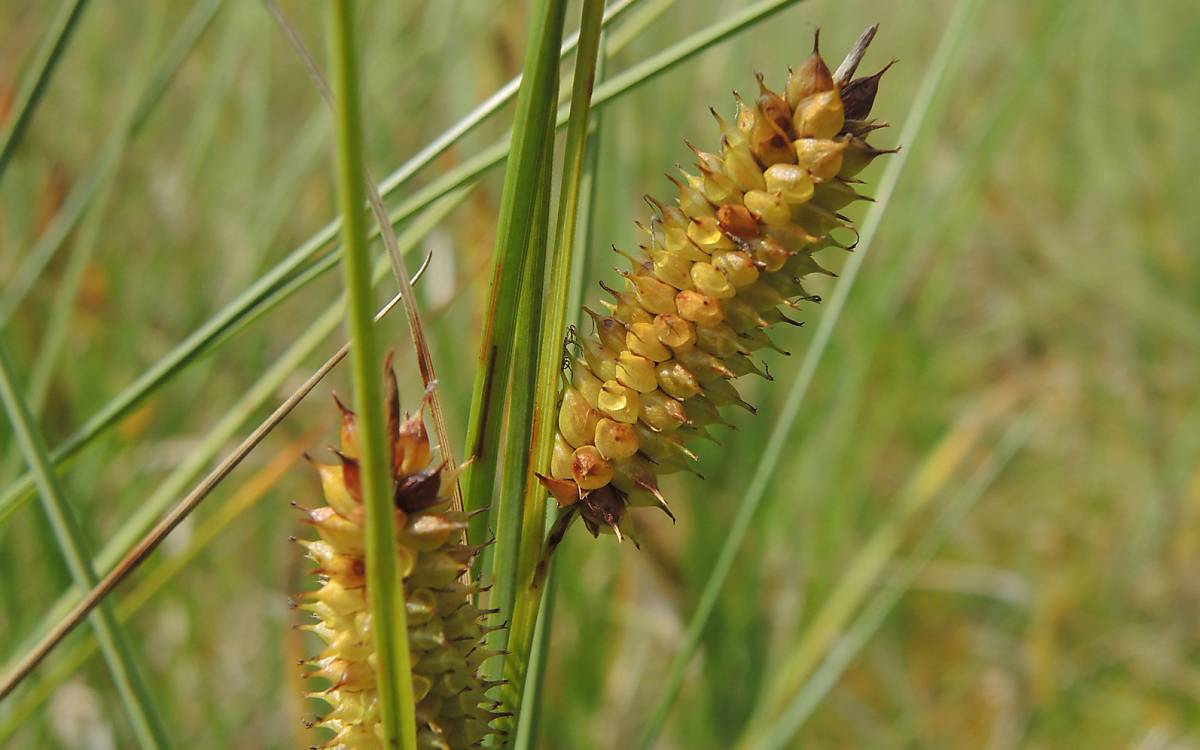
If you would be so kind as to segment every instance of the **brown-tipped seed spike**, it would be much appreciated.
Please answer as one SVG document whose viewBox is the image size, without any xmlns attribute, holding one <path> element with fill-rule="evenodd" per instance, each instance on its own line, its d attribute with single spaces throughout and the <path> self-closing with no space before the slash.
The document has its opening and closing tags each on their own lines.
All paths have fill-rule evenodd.
<svg viewBox="0 0 1200 750">
<path fill-rule="evenodd" d="M 396 471 L 395 484 L 398 570 L 403 578 L 418 735 L 421 748 L 464 748 L 494 733 L 488 723 L 493 718 L 485 704 L 488 684 L 479 677 L 476 667 L 484 655 L 472 653 L 489 628 L 481 623 L 469 600 L 472 590 L 457 581 L 479 548 L 461 543 L 467 514 L 451 512 L 445 464 L 432 467 L 429 442 L 419 414 L 400 423 L 396 388 L 388 383 L 389 433 L 394 438 L 392 464 Z M 364 515 L 359 492 L 353 415 L 343 408 L 340 466 L 317 466 L 327 505 L 307 511 L 307 522 L 314 527 L 320 539 L 301 542 L 316 565 L 317 589 L 303 594 L 298 610 L 311 614 L 316 622 L 302 626 L 324 642 L 324 650 L 300 663 L 309 668 L 305 678 L 320 678 L 326 683 L 308 695 L 328 703 L 328 712 L 312 724 L 334 732 L 324 748 L 379 748 L 380 720 L 376 690 L 371 619 L 365 594 Z"/>
<path fill-rule="evenodd" d="M 717 425 L 732 426 L 718 409 L 734 406 L 755 412 L 734 387 L 735 379 L 752 374 L 771 380 L 766 362 L 749 356 L 769 350 L 786 354 L 765 331 L 774 324 L 803 325 L 782 310 L 820 300 L 805 289 L 803 277 L 816 273 L 831 275 L 812 255 L 825 247 L 847 248 L 839 230 L 853 230 L 852 222 L 837 211 L 863 198 L 854 176 L 884 151 L 866 140 L 880 125 L 869 119 L 883 71 L 851 81 L 853 71 L 874 34 L 874 27 L 863 34 L 835 76 L 822 58 L 815 33 L 812 54 L 788 76 L 784 93 L 774 94 L 760 74 L 754 100 L 735 95 L 736 113 L 728 119 L 711 109 L 720 130 L 719 148 L 709 153 L 687 143 L 696 158 L 696 173 L 680 168 L 681 177 L 668 177 L 678 194 L 675 203 L 645 197 L 654 215 L 639 227 L 645 232 L 644 261 L 633 256 L 622 292 L 600 284 L 612 297 L 609 316 L 585 309 L 596 325 L 595 337 L 579 337 L 580 357 L 571 361 L 570 383 L 563 388 L 549 476 L 539 478 L 565 511 L 554 528 L 559 538 L 576 514 L 592 534 L 609 533 L 635 540 L 631 507 L 656 506 L 671 514 L 658 488 L 658 475 L 692 468 L 695 456 L 684 443 L 702 439 L 721 444 L 710 431 Z"/>
</svg>

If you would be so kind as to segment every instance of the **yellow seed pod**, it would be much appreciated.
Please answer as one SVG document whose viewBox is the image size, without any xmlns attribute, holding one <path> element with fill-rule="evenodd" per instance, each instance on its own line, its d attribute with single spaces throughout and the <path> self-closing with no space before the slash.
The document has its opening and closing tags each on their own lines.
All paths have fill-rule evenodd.
<svg viewBox="0 0 1200 750">
<path fill-rule="evenodd" d="M 777 193 L 771 193 L 761 190 L 750 190 L 744 196 L 745 205 L 760 221 L 770 226 L 782 226 L 791 222 L 791 211 L 787 202 Z"/>
<path fill-rule="evenodd" d="M 638 392 L 614 379 L 605 382 L 598 396 L 598 407 L 601 413 L 619 422 L 632 423 L 637 420 L 640 406 L 640 401 Z"/>
<path fill-rule="evenodd" d="M 339 514 L 343 516 L 350 516 L 361 508 L 361 503 L 353 498 L 345 484 L 343 477 L 343 467 L 339 465 L 316 464 L 319 474 L 323 492 L 327 503 Z"/>
<path fill-rule="evenodd" d="M 878 149 L 872 146 L 863 139 L 852 136 L 848 141 L 841 169 L 837 173 L 839 177 L 846 178 L 854 177 L 880 155 L 894 153 L 894 149 L 884 150 Z"/>
<path fill-rule="evenodd" d="M 793 254 L 776 240 L 768 235 L 754 239 L 750 244 L 750 251 L 756 266 L 766 272 L 773 273 L 779 271 Z"/>
<path fill-rule="evenodd" d="M 714 205 L 736 200 L 739 196 L 740 192 L 732 179 L 723 173 L 720 158 L 714 154 L 698 153 L 701 157 L 700 168 L 705 197 Z"/>
<path fill-rule="evenodd" d="M 631 326 L 626 338 L 626 345 L 629 351 L 653 361 L 658 362 L 664 361 L 671 358 L 671 352 L 660 339 L 654 323 L 638 323 Z"/>
<path fill-rule="evenodd" d="M 611 311 L 613 316 L 627 325 L 643 320 L 648 320 L 652 318 L 641 306 L 635 294 L 631 292 L 619 291 L 606 287 L 604 288 L 616 299 L 615 303 L 604 303 Z"/>
<path fill-rule="evenodd" d="M 756 104 L 765 119 L 773 123 L 778 129 L 786 134 L 791 124 L 792 107 L 781 97 L 770 90 L 765 84 L 764 77 L 760 74 L 756 75 L 759 86 L 759 95 L 756 100 Z"/>
<path fill-rule="evenodd" d="M 661 473 L 671 473 L 688 468 L 691 461 L 697 460 L 697 455 L 684 446 L 679 432 L 671 433 L 656 432 L 639 423 L 635 427 L 639 444 L 639 452 L 656 462 L 658 468 Z"/>
<path fill-rule="evenodd" d="M 837 211 L 856 201 L 866 199 L 844 181 L 836 180 L 823 183 L 819 190 L 815 191 L 812 199 L 814 204 L 830 210 Z M 843 165 L 845 157 L 843 154 Z"/>
<path fill-rule="evenodd" d="M 696 338 L 695 327 L 692 323 L 676 315 L 660 315 L 655 317 L 653 324 L 655 334 L 660 342 L 675 351 L 684 350 L 692 346 Z"/>
<path fill-rule="evenodd" d="M 756 237 L 761 233 L 758 220 L 745 205 L 740 204 L 736 205 L 723 205 L 716 214 L 719 228 L 724 234 L 742 241 Z M 699 258 L 695 260 L 705 260 L 705 258 Z"/>
<path fill-rule="evenodd" d="M 721 301 L 722 318 L 735 332 L 740 333 L 755 327 L 766 327 L 770 322 L 756 309 L 740 297 Z"/>
<path fill-rule="evenodd" d="M 577 448 L 573 453 L 571 467 L 572 475 L 579 487 L 584 490 L 594 490 L 605 486 L 611 481 L 613 474 L 613 467 L 601 454 L 597 447 L 593 445 L 587 445 Z"/>
<path fill-rule="evenodd" d="M 797 107 L 802 100 L 819 92 L 832 90 L 835 86 L 832 73 L 819 53 L 818 46 L 819 37 L 814 42 L 814 50 L 801 66 L 790 72 L 785 90 L 785 96 L 788 103 L 792 108 Z"/>
<path fill-rule="evenodd" d="M 350 554 L 361 554 L 364 550 L 363 543 L 361 538 L 362 530 L 359 525 L 335 512 L 332 508 L 326 506 L 308 512 L 309 521 L 316 529 L 321 538 L 336 548 Z"/>
<path fill-rule="evenodd" d="M 720 271 L 729 281 L 735 287 L 739 288 L 744 287 L 757 281 L 759 277 L 759 270 L 754 266 L 754 261 L 748 253 L 741 251 L 731 251 L 713 254 L 712 265 Z"/>
<path fill-rule="evenodd" d="M 739 190 L 743 192 L 756 189 L 760 190 L 766 188 L 761 168 L 748 147 L 743 144 L 739 146 L 728 144 L 724 151 L 723 158 L 723 167 L 726 174 L 734 183 Z"/>
<path fill-rule="evenodd" d="M 628 351 L 623 351 L 619 356 L 616 372 L 616 380 L 640 393 L 648 393 L 657 387 L 653 362 L 649 359 Z"/>
<path fill-rule="evenodd" d="M 696 427 L 703 427 L 715 424 L 724 424 L 725 420 L 721 416 L 715 404 L 705 395 L 701 395 L 688 400 L 688 418 Z"/>
<path fill-rule="evenodd" d="M 716 326 L 697 328 L 697 347 L 714 356 L 720 358 L 731 356 L 739 352 L 741 348 L 742 341 L 738 334 L 728 325 L 721 324 Z"/>
<path fill-rule="evenodd" d="M 733 94 L 736 102 L 737 110 L 735 121 L 735 125 L 743 140 L 747 139 L 751 132 L 755 129 L 760 117 L 760 113 L 756 107 L 743 101 L 739 93 L 735 91 Z"/>
<path fill-rule="evenodd" d="M 709 399 L 716 407 L 732 405 L 748 406 L 740 397 L 734 385 L 727 380 L 715 380 L 705 384 L 705 397 Z"/>
<path fill-rule="evenodd" d="M 700 179 L 689 174 L 681 169 L 681 171 L 685 178 L 685 182 L 680 182 L 673 177 L 667 176 L 676 186 L 679 192 L 678 201 L 680 210 L 690 216 L 711 215 L 715 210 L 698 187 L 703 184 Z"/>
<path fill-rule="evenodd" d="M 654 314 L 675 313 L 674 297 L 677 290 L 664 282 L 650 276 L 639 273 L 627 277 L 634 286 L 636 296 L 643 309 L 648 313 Z"/>
<path fill-rule="evenodd" d="M 719 379 L 730 378 L 735 375 L 723 363 L 721 359 L 709 353 L 698 347 L 693 347 L 691 350 L 678 354 L 676 358 L 700 383 L 705 385 Z"/>
<path fill-rule="evenodd" d="M 794 156 L 790 148 L 790 140 L 789 133 L 791 128 L 784 129 L 770 119 L 760 116 L 748 140 L 750 148 L 758 163 L 769 166 L 777 163 L 794 161 Z"/>
<path fill-rule="evenodd" d="M 739 299 L 752 307 L 759 312 L 765 312 L 772 309 L 785 302 L 785 298 L 774 285 L 765 281 L 761 281 L 740 290 Z"/>
<path fill-rule="evenodd" d="M 736 290 L 724 274 L 711 264 L 700 262 L 692 265 L 690 273 L 691 279 L 695 286 L 696 290 L 702 294 L 715 299 L 725 299 L 735 296 Z M 677 300 L 677 308 L 680 302 Z"/>
<path fill-rule="evenodd" d="M 707 253 L 713 249 L 721 246 L 726 239 L 715 216 L 707 216 L 705 217 L 698 217 L 689 224 L 687 232 L 690 240 L 698 247 Z"/>
<path fill-rule="evenodd" d="M 593 374 L 585 360 L 575 359 L 572 365 L 572 383 L 590 407 L 596 409 L 598 402 L 598 396 L 603 382 Z"/>
<path fill-rule="evenodd" d="M 579 391 L 572 387 L 567 387 L 564 392 L 560 408 L 558 424 L 559 432 L 570 445 L 576 447 L 590 442 L 595 430 L 595 426 L 599 419 L 599 415 L 586 401 Z"/>
<path fill-rule="evenodd" d="M 685 290 L 678 293 L 676 301 L 680 317 L 701 326 L 716 325 L 723 320 L 724 314 L 718 301 L 698 291 Z"/>
<path fill-rule="evenodd" d="M 551 475 L 556 478 L 567 479 L 572 477 L 571 464 L 574 449 L 561 434 L 556 433 L 554 441 L 551 464 Z"/>
<path fill-rule="evenodd" d="M 594 435 L 594 444 L 604 457 L 610 461 L 634 455 L 639 449 L 639 440 L 633 424 L 624 423 L 609 419 L 601 419 L 597 424 Z"/>
<path fill-rule="evenodd" d="M 690 261 L 675 253 L 663 249 L 653 253 L 654 274 L 656 278 L 677 289 L 688 289 L 693 287 L 689 274 Z"/>
<path fill-rule="evenodd" d="M 765 171 L 764 175 L 767 191 L 777 194 L 786 202 L 790 204 L 806 203 L 813 198 L 814 186 L 806 168 L 802 167 L 797 164 L 774 164 Z"/>
<path fill-rule="evenodd" d="M 652 429 L 661 432 L 669 432 L 677 429 L 688 421 L 687 415 L 681 403 L 661 390 L 657 390 L 643 396 L 640 418 L 648 426 Z"/>
<path fill-rule="evenodd" d="M 700 383 L 686 367 L 676 360 L 672 360 L 656 365 L 656 372 L 658 384 L 664 392 L 673 397 L 681 400 L 685 400 L 699 394 L 701 390 Z"/>
<path fill-rule="evenodd" d="M 615 353 L 620 352 L 624 344 L 625 334 L 627 329 L 624 323 L 611 316 L 602 316 L 585 307 L 585 312 L 592 318 L 598 336 L 602 345 L 609 351 Z"/>
<path fill-rule="evenodd" d="M 810 176 L 813 182 L 818 184 L 832 179 L 837 176 L 842 167 L 843 153 L 846 148 L 846 142 L 811 138 L 802 138 L 793 143 L 798 159 L 798 165 L 808 170 Z"/>
<path fill-rule="evenodd" d="M 589 337 L 581 337 L 580 342 L 586 362 L 592 373 L 603 380 L 615 378 L 617 354 L 603 345 L 598 341 Z"/>
<path fill-rule="evenodd" d="M 841 131 L 844 121 L 844 112 L 843 103 L 838 91 L 832 90 L 814 94 L 804 99 L 795 111 L 793 122 L 797 137 L 804 138 L 831 139 Z"/>
<path fill-rule="evenodd" d="M 814 246 L 820 242 L 820 238 L 814 236 L 801 226 L 797 225 L 780 227 L 768 227 L 765 233 L 770 239 L 778 243 L 787 250 L 794 253 L 803 252 L 810 252 L 815 249 Z"/>
</svg>

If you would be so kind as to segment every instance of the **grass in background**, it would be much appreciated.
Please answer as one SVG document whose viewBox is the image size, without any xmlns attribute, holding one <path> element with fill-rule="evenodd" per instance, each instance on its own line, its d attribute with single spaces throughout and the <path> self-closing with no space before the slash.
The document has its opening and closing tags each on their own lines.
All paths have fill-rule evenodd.
<svg viewBox="0 0 1200 750">
<path fill-rule="evenodd" d="M 749 533 L 657 746 L 723 748 L 739 741 L 787 655 L 803 642 L 866 543 L 887 526 L 897 495 L 964 412 L 992 392 L 1017 394 L 934 503 L 949 506 L 1011 424 L 1035 425 L 1023 448 L 996 476 L 829 687 L 817 693 L 799 733 L 806 747 L 1184 747 L 1198 743 L 1195 568 L 1200 562 L 1200 411 L 1196 330 L 1200 330 L 1192 132 L 1200 70 L 1177 53 L 1200 42 L 1187 1 L 1146 5 L 1062 1 L 987 5 L 966 36 L 964 50 L 877 236 Z M 49 371 L 41 428 L 53 446 L 334 215 L 327 119 L 292 53 L 259 3 L 226 3 L 122 154 L 88 259 L 71 271 L 78 231 L 32 286 L 4 333 L 23 372 L 39 357 L 53 311 L 70 308 L 60 364 Z M 573 533 L 559 552 L 558 594 L 541 721 L 542 748 L 626 748 L 645 721 L 780 407 L 823 309 L 783 343 L 796 356 L 769 360 L 777 382 L 748 397 L 760 410 L 703 457 L 706 482 L 676 478 L 666 488 L 680 521 L 645 523 L 642 553 Z M 225 532 L 128 624 L 170 727 L 199 746 L 302 747 L 285 597 L 300 586 L 287 500 L 318 491 L 299 471 Z M 808 0 L 606 106 L 589 276 L 609 278 L 605 246 L 632 242 L 643 192 L 663 192 L 661 173 L 716 137 L 705 108 L 732 109 L 728 90 L 753 91 L 755 69 L 777 85 L 785 66 L 802 60 L 815 23 L 828 50 L 841 50 L 869 21 L 883 24 L 864 70 L 898 57 L 875 111 L 902 123 L 955 3 L 939 0 L 916 15 L 903 3 Z M 93 549 L 116 532 L 339 292 L 335 278 L 323 276 L 190 366 L 76 458 L 62 478 Z M 418 9 L 373 3 L 363 26 L 365 148 L 374 174 L 385 175 L 517 72 L 528 18 L 469 1 Z M 5 289 L 121 118 L 130 83 L 147 74 L 111 51 L 136 47 L 141 26 L 94 2 L 82 17 L 28 132 L 0 182 L 0 283 Z M 462 441 L 484 299 L 500 181 L 493 173 L 428 241 L 435 260 L 417 292 L 426 308 L 450 305 L 428 328 L 453 436 Z M 30 505 L 0 531 L 0 629 L 13 645 L 30 633 L 65 583 Z M 81 747 L 91 735 L 131 743 L 103 665 L 93 659 L 10 741 L 16 746 Z M 729 14 L 730 3 L 699 0 L 666 13 L 610 61 L 611 76 Z M 11 91 L 58 5 L 18 1 L 1 8 L 0 91 Z M 197 525 L 296 437 L 333 419 L 321 397 L 301 407 L 196 518 Z M 423 186 L 505 135 L 509 109 L 445 153 L 414 185 Z M 888 583 L 921 557 L 928 516 L 921 516 L 882 565 Z M 283 7 L 311 49 L 320 49 L 322 11 L 293 1 Z M 340 343 L 329 339 L 278 390 L 280 399 Z M 157 555 L 188 554 L 189 521 Z M 406 403 L 415 406 L 421 389 L 416 369 L 401 374 Z M 190 7 L 167 9 L 164 39 L 178 32 Z M 408 339 L 397 318 L 383 332 L 401 348 Z M 890 588 L 869 591 L 864 613 Z M 328 386 L 349 392 L 344 374 Z"/>
</svg>

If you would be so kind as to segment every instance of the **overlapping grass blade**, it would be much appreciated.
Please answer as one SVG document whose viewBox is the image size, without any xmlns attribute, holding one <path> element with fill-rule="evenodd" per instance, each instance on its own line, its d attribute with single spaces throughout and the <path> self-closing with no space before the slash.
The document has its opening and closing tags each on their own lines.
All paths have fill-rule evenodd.
<svg viewBox="0 0 1200 750">
<path fill-rule="evenodd" d="M 560 46 L 567 5 L 560 0 L 543 0 L 536 5 L 531 18 L 521 86 L 512 132 L 511 156 L 505 172 L 493 259 L 493 274 L 473 390 L 466 445 L 473 461 L 464 486 L 464 500 L 467 510 L 487 508 L 495 533 L 494 553 L 477 570 L 490 564 L 490 606 L 512 621 L 521 536 L 523 490 L 526 477 L 535 365 L 540 343 L 538 336 L 553 174 L 554 120 L 558 89 L 559 61 L 549 53 Z M 487 634 L 488 649 L 503 653 L 508 633 L 503 629 Z M 494 680 L 502 674 L 505 654 L 484 663 L 484 676 Z M 482 541 L 482 524 L 487 520 L 481 512 L 467 533 L 477 543 Z"/>
<path fill-rule="evenodd" d="M 539 603 L 524 679 L 513 744 L 515 750 L 528 750 L 536 745 L 542 696 L 542 686 L 545 674 L 555 601 L 555 577 L 552 565 L 546 574 Z M 565 310 L 571 312 L 570 319 L 572 323 L 577 321 L 580 309 L 586 256 L 594 218 L 596 179 L 602 116 L 597 112 L 591 118 L 591 127 L 585 140 L 576 210 L 577 218 L 571 249 L 572 254 L 579 253 L 578 262 L 571 262 L 567 278 Z M 605 62 L 605 34 L 602 30 L 598 38 L 599 48 L 596 53 L 595 69 L 592 74 L 595 81 L 603 81 Z M 536 537 L 539 549 L 549 523 L 544 517 L 545 499 L 534 498 L 533 503 L 541 499 L 543 510 L 543 529 Z M 651 11 L 662 12 L 673 0 L 650 7 Z M 552 286 L 556 277 L 552 271 Z M 522 533 L 533 533 L 531 528 Z M 572 151 L 568 144 L 567 153 Z"/>
<path fill-rule="evenodd" d="M 112 177 L 130 140 L 140 131 L 160 101 L 170 81 L 213 21 L 223 0 L 200 0 L 186 19 L 149 77 L 131 118 L 110 133 L 101 147 L 99 157 L 91 171 L 78 181 L 54 219 L 27 254 L 0 298 L 0 329 L 5 326 L 48 264 L 69 236 L 95 197 L 100 187 Z M 57 463 L 56 451 L 50 457 Z"/>
<path fill-rule="evenodd" d="M 684 674 L 700 643 L 700 639 L 747 532 L 777 467 L 789 434 L 861 267 L 866 258 L 913 146 L 921 134 L 929 110 L 968 26 L 968 21 L 981 0 L 960 0 L 946 28 L 930 69 L 923 80 L 899 137 L 905 148 L 893 156 L 882 177 L 876 199 L 865 216 L 858 244 L 846 264 L 790 389 L 732 524 L 691 618 L 680 649 L 673 659 L 662 693 L 641 733 L 638 746 L 643 749 L 652 747 L 681 685 Z"/>
<path fill-rule="evenodd" d="M 380 232 L 405 311 L 420 375 L 426 392 L 441 458 L 445 462 L 447 475 L 457 476 L 456 463 L 447 425 L 440 391 L 433 387 L 437 382 L 436 371 L 429 348 L 424 324 L 413 293 L 404 257 L 399 247 L 394 228 L 388 220 L 386 210 L 368 164 L 364 161 L 362 166 L 368 203 Z M 263 0 L 269 11 L 303 62 L 316 88 L 328 105 L 332 106 L 332 94 L 324 77 L 299 36 L 290 25 L 274 0 Z M 460 491 L 456 483 L 453 492 L 453 507 L 457 510 L 463 509 Z"/>
<path fill-rule="evenodd" d="M 44 510 L 53 527 L 60 550 L 77 585 L 82 588 L 92 587 L 97 580 L 83 536 L 60 481 L 48 459 L 43 439 L 26 404 L 5 344 L 0 339 L 0 395 L 16 438 L 36 479 Z M 134 663 L 133 653 L 110 605 L 104 604 L 92 614 L 92 625 L 133 730 L 141 746 L 147 748 L 163 748 L 168 746 L 167 733 L 145 683 Z M 0 700 L 8 693 L 0 691 Z"/>
<path fill-rule="evenodd" d="M 316 432 L 311 430 L 281 451 L 243 484 L 222 504 L 195 529 L 183 551 L 164 560 L 150 571 L 116 606 L 117 619 L 122 624 L 126 623 L 169 583 L 226 531 L 231 524 L 259 502 L 296 463 L 316 437 Z M 96 652 L 98 643 L 90 634 L 48 665 L 46 672 L 31 688 L 5 703 L 0 714 L 0 746 L 9 741 L 64 682 L 71 678 Z"/>
<path fill-rule="evenodd" d="M 509 683 L 503 691 L 505 704 L 516 716 L 520 716 L 530 651 L 541 598 L 541 588 L 533 586 L 535 570 L 541 556 L 546 523 L 546 492 L 530 475 L 531 470 L 547 474 L 553 442 L 558 385 L 562 364 L 561 346 L 566 331 L 585 152 L 587 146 L 590 104 L 600 45 L 602 1 L 587 0 L 583 4 L 579 51 L 577 55 L 559 195 L 555 237 L 543 310 L 535 325 L 536 340 L 540 341 L 531 393 L 533 400 L 527 459 L 521 475 L 523 496 L 519 554 L 512 574 L 515 593 L 504 674 Z M 535 290 L 540 300 L 543 295 L 540 288 Z"/>
<path fill-rule="evenodd" d="M 207 434 L 182 465 L 176 468 L 104 545 L 92 563 L 97 570 L 104 571 L 101 583 L 86 594 L 75 587 L 60 597 L 16 651 L 25 655 L 7 666 L 4 686 L 19 682 L 54 648 L 95 602 L 101 599 L 126 575 L 233 470 L 270 431 L 299 403 L 348 352 L 349 343 L 327 360 L 307 382 L 287 399 L 174 506 L 170 505 L 235 434 L 336 328 L 343 318 L 344 300 L 339 299 L 314 321 Z M 466 197 L 466 190 L 443 199 L 404 231 L 400 243 L 405 252 L 411 251 L 432 228 Z M 386 275 L 387 263 L 379 262 L 373 274 L 376 285 Z M 376 321 L 392 309 L 399 300 L 394 298 L 376 314 Z M 154 520 L 170 510 L 156 526 Z"/>
<path fill-rule="evenodd" d="M 87 5 L 87 0 L 64 0 L 36 50 L 19 89 L 12 109 L 0 134 L 0 179 L 2 179 L 9 161 L 18 146 L 69 43 Z"/>
</svg>

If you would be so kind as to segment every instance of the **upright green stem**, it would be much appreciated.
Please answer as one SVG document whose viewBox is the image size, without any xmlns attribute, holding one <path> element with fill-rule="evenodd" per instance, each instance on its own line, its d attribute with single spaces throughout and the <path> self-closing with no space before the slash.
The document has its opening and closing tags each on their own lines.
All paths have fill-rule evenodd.
<svg viewBox="0 0 1200 750">
<path fill-rule="evenodd" d="M 475 459 L 464 480 L 464 504 L 468 511 L 490 506 L 500 451 L 502 419 L 504 413 L 508 379 L 513 358 L 513 335 L 517 312 L 518 289 L 525 270 L 525 262 L 534 220 L 548 122 L 552 125 L 556 107 L 558 62 L 566 5 L 565 0 L 539 0 L 534 8 L 517 105 L 499 213 L 489 307 L 485 314 L 468 427 L 467 452 Z M 482 542 L 487 519 L 482 514 L 473 519 L 469 532 L 472 542 Z"/>
<path fill-rule="evenodd" d="M 528 466 L 526 470 L 520 550 L 516 573 L 517 588 L 509 645 L 510 654 L 505 661 L 505 676 L 511 683 L 506 690 L 506 702 L 515 713 L 519 710 L 541 595 L 541 591 L 531 586 L 541 552 L 546 516 L 546 494 L 537 482 L 529 481 L 529 469 L 547 473 L 553 444 L 555 410 L 561 366 L 561 343 L 565 335 L 573 253 L 591 97 L 598 54 L 603 6 L 602 0 L 587 0 L 584 4 L 560 190 L 555 242 L 539 340 L 543 343 L 537 363 Z"/>
<path fill-rule="evenodd" d="M 15 370 L 4 344 L 0 339 L 0 397 L 8 414 L 15 435 L 35 479 L 45 512 L 52 526 L 64 559 L 77 586 L 90 589 L 97 580 L 82 532 L 66 498 L 66 493 L 48 457 L 48 451 L 18 384 Z M 126 640 L 110 603 L 102 602 L 91 615 L 91 623 L 139 744 L 144 748 L 165 748 L 169 746 L 165 727 L 155 709 L 149 692 L 134 664 L 132 650 Z"/>
<path fill-rule="evenodd" d="M 365 516 L 366 581 L 376 656 L 376 674 L 381 726 L 386 748 L 416 749 L 415 710 L 404 603 L 403 581 L 398 568 L 396 522 L 391 493 L 379 349 L 374 335 L 371 269 L 366 227 L 362 142 L 353 0 L 333 0 L 329 7 L 329 41 L 336 133 L 336 168 L 341 218 L 347 322 L 352 345 L 351 358 L 358 425 L 359 455 Z"/>
</svg>

